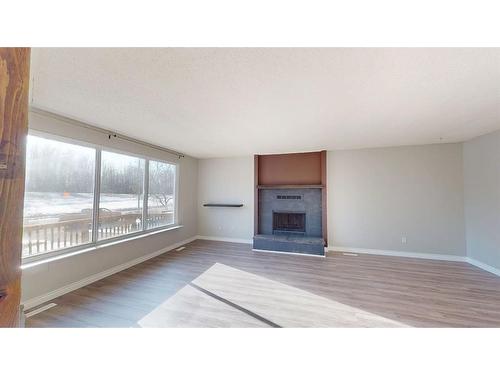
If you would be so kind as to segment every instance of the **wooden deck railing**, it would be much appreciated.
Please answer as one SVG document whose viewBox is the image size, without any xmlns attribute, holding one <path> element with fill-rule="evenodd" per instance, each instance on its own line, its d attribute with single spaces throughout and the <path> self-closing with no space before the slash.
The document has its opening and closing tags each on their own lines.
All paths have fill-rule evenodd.
<svg viewBox="0 0 500 375">
<path fill-rule="evenodd" d="M 23 231 L 23 257 L 27 257 L 79 245 L 85 244 L 92 241 L 92 218 L 83 218 L 85 219 L 67 220 L 45 224 L 25 225 Z M 119 236 L 138 231 L 142 229 L 142 214 L 123 214 L 119 216 L 107 217 L 101 217 L 99 221 L 98 232 L 98 239 L 101 240 Z M 167 212 L 165 213 L 148 215 L 147 224 L 148 229 L 159 227 L 173 222 L 173 212 Z"/>
</svg>

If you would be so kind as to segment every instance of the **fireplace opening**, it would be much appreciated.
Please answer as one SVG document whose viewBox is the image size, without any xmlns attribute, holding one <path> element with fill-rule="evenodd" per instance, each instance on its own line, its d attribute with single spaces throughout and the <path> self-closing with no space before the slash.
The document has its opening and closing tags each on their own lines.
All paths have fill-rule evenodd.
<svg viewBox="0 0 500 375">
<path fill-rule="evenodd" d="M 273 234 L 305 234 L 305 213 L 291 212 L 273 212 Z"/>
</svg>

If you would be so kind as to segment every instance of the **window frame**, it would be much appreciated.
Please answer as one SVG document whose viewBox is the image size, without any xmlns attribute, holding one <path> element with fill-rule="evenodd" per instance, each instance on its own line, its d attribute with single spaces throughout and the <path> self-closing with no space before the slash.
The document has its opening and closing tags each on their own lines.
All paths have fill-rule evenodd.
<svg viewBox="0 0 500 375">
<path fill-rule="evenodd" d="M 161 232 L 180 227 L 178 216 L 179 199 L 178 194 L 179 189 L 180 163 L 169 160 L 153 157 L 138 153 L 133 153 L 110 147 L 104 147 L 100 145 L 68 138 L 63 136 L 42 131 L 30 129 L 28 135 L 34 136 L 69 144 L 90 148 L 95 151 L 94 179 L 93 183 L 92 230 L 92 235 L 91 240 L 87 243 L 68 247 L 61 249 L 46 252 L 22 258 L 22 265 L 24 265 L 68 254 L 73 252 L 78 253 L 84 250 L 96 248 L 116 242 L 121 242 L 157 232 Z M 98 235 L 100 202 L 102 155 L 103 151 L 144 159 L 143 189 L 143 201 L 142 214 L 143 222 L 142 229 L 135 232 L 120 235 L 110 238 L 102 239 L 98 239 Z M 175 167 L 174 196 L 174 219 L 173 223 L 153 228 L 147 228 L 146 222 L 148 205 L 149 189 L 149 161 L 154 161 L 174 165 Z"/>
</svg>

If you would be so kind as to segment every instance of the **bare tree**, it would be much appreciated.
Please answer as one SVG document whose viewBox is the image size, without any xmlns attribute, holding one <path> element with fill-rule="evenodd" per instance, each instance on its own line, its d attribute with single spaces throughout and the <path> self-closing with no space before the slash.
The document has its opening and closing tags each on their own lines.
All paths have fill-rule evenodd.
<svg viewBox="0 0 500 375">
<path fill-rule="evenodd" d="M 150 161 L 149 166 L 149 193 L 159 205 L 168 210 L 169 205 L 173 204 L 175 184 L 175 165 L 154 161 Z"/>
</svg>

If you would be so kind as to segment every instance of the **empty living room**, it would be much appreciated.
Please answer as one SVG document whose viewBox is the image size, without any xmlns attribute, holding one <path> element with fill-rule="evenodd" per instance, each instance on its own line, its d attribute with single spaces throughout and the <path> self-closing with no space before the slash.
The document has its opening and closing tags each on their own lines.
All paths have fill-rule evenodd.
<svg viewBox="0 0 500 375">
<path fill-rule="evenodd" d="M 335 358 L 362 373 L 402 371 L 409 361 L 425 360 L 412 368 L 425 373 L 427 360 L 441 352 L 436 368 L 445 373 L 452 357 L 458 369 L 479 372 L 491 370 L 487 361 L 474 365 L 474 349 L 493 359 L 500 326 L 500 47 L 494 44 L 366 42 L 302 42 L 292 28 L 291 41 L 265 43 L 236 33 L 234 41 L 161 41 L 144 18 L 144 34 L 131 35 L 127 30 L 115 41 L 116 33 L 84 35 L 81 43 L 42 30 L 38 40 L 1 41 L 0 56 L 0 328 L 1 351 L 18 348 L 17 364 L 26 354 L 39 364 L 53 353 L 73 367 L 83 350 L 90 361 L 110 361 L 130 358 L 130 366 L 121 363 L 105 371 L 158 371 L 170 361 L 193 372 L 210 371 L 257 373 L 267 363 L 273 371 L 321 372 Z M 104 371 L 88 363 L 75 371 Z M 386 361 L 387 350 L 402 363 Z M 99 15 L 95 33 L 105 22 Z"/>
</svg>

